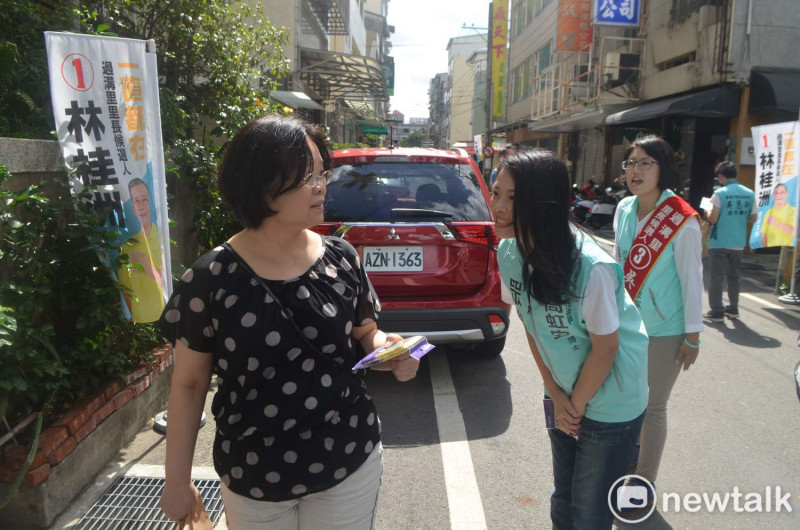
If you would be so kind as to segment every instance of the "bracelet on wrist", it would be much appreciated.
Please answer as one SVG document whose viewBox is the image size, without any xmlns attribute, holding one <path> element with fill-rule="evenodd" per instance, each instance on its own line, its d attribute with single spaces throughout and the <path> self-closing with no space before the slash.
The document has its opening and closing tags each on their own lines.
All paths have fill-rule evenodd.
<svg viewBox="0 0 800 530">
<path fill-rule="evenodd" d="M 684 338 L 684 344 L 691 348 L 695 349 L 699 349 L 699 348 L 701 344 L 701 341 L 698 337 L 698 341 L 697 344 L 693 344 L 689 342 L 687 338 Z"/>
</svg>

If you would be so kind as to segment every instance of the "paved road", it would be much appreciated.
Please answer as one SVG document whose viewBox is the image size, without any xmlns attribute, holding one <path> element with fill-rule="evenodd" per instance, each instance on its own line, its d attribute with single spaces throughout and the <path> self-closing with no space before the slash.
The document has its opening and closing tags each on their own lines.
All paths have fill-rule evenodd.
<svg viewBox="0 0 800 530">
<path fill-rule="evenodd" d="M 382 419 L 385 467 L 377 520 L 378 529 L 514 529 L 549 528 L 549 497 L 552 480 L 549 445 L 541 408 L 542 384 L 527 347 L 521 323 L 514 317 L 506 348 L 499 359 L 486 359 L 474 353 L 440 346 L 427 357 L 414 381 L 400 384 L 384 373 L 372 372 L 368 382 Z M 765 263 L 777 262 L 777 256 L 747 260 L 739 321 L 709 325 L 702 336 L 703 344 L 698 363 L 678 379 L 670 407 L 670 433 L 658 482 L 659 493 L 733 493 L 737 486 L 742 494 L 740 507 L 758 508 L 749 493 L 765 493 L 765 487 L 780 487 L 791 494 L 792 513 L 734 513 L 732 499 L 725 513 L 673 511 L 657 513 L 636 528 L 800 528 L 800 405 L 793 387 L 791 369 L 800 357 L 796 342 L 800 321 L 800 310 L 778 305 L 770 291 L 775 275 Z M 159 473 L 165 450 L 163 439 L 146 427 L 114 464 L 114 469 L 144 468 Z M 212 428 L 202 428 L 195 460 L 197 474 L 210 472 Z"/>
</svg>

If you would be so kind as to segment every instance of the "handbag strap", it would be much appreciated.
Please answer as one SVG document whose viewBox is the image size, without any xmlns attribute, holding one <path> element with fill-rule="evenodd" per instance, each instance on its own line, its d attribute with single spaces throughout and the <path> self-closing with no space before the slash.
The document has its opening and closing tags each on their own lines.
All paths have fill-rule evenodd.
<svg viewBox="0 0 800 530">
<path fill-rule="evenodd" d="M 256 274 L 246 261 L 234 250 L 230 244 L 226 241 L 222 246 L 230 252 L 241 266 L 255 279 L 259 282 L 266 292 L 273 300 L 284 316 L 291 324 L 299 336 L 309 348 L 313 352 L 319 357 L 323 358 L 328 363 L 337 369 L 350 375 L 357 379 L 362 387 L 365 385 L 363 379 L 357 376 L 351 371 L 344 370 L 341 366 L 335 363 L 330 357 L 326 355 L 315 345 L 308 339 L 293 317 L 292 313 L 286 309 L 281 300 L 274 293 L 263 278 Z"/>
</svg>

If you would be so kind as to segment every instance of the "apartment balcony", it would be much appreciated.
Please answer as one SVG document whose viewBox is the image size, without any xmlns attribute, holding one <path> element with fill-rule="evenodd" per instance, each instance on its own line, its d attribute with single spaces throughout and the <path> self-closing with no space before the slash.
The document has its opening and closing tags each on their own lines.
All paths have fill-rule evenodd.
<svg viewBox="0 0 800 530">
<path fill-rule="evenodd" d="M 553 132 L 568 132 L 600 125 L 605 116 L 634 104 L 639 100 L 643 65 L 643 40 L 633 38 L 605 37 L 593 45 L 592 51 L 576 53 L 554 53 L 554 63 L 547 71 L 532 80 L 531 121 L 528 126 L 530 130 Z"/>
</svg>

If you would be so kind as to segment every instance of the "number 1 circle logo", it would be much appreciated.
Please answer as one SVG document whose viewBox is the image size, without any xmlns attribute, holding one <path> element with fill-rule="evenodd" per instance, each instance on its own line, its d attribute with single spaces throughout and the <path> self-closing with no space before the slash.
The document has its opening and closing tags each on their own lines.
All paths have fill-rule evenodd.
<svg viewBox="0 0 800 530">
<path fill-rule="evenodd" d="M 62 78 L 68 86 L 75 90 L 83 92 L 92 88 L 94 81 L 94 69 L 91 61 L 85 56 L 79 53 L 72 53 L 66 56 L 61 66 L 61 72 Z"/>
</svg>

